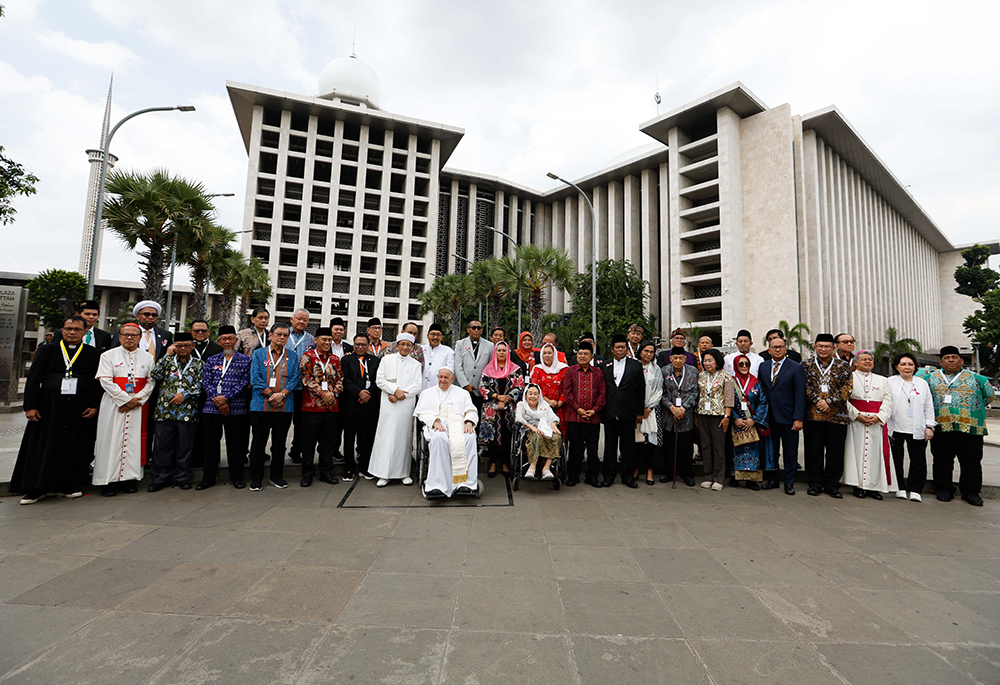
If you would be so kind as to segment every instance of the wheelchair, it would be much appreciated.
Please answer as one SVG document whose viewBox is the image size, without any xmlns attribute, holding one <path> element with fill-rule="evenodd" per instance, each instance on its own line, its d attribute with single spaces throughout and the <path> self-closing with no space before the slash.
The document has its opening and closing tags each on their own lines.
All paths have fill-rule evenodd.
<svg viewBox="0 0 1000 685">
<path fill-rule="evenodd" d="M 558 491 L 565 478 L 565 473 L 568 456 L 568 449 L 566 435 L 562 436 L 558 457 L 553 459 L 550 469 L 555 477 L 552 481 L 542 480 L 541 475 L 541 469 L 537 469 L 534 478 L 526 479 L 524 475 L 530 465 L 527 457 L 526 448 L 527 439 L 531 436 L 531 432 L 523 424 L 517 424 L 512 435 L 510 461 L 512 473 L 512 489 L 518 491 L 521 480 L 551 483 L 554 490 Z M 538 456 L 539 461 L 543 460 Z"/>
<path fill-rule="evenodd" d="M 450 497 L 443 495 L 429 495 L 425 488 L 429 461 L 429 444 L 422 427 L 418 429 L 417 446 L 418 477 L 417 481 L 422 495 L 425 500 L 444 499 L 459 497 L 474 497 L 479 500 L 483 495 L 485 490 L 483 481 L 477 478 L 474 488 L 457 488 Z M 480 459 L 478 453 L 476 458 Z"/>
</svg>

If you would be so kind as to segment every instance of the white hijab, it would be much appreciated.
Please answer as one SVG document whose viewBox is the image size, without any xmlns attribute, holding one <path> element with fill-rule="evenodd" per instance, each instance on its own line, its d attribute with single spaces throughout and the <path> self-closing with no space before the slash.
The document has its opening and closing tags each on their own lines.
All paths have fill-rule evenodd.
<svg viewBox="0 0 1000 685">
<path fill-rule="evenodd" d="M 539 362 L 535 363 L 535 368 L 541 368 L 544 373 L 552 375 L 556 374 L 561 370 L 568 367 L 567 364 L 559 360 L 558 351 L 552 343 L 544 343 L 540 349 L 539 356 Z M 546 366 L 543 361 L 543 354 L 545 347 L 551 347 L 553 351 L 553 362 L 551 366 Z"/>
</svg>

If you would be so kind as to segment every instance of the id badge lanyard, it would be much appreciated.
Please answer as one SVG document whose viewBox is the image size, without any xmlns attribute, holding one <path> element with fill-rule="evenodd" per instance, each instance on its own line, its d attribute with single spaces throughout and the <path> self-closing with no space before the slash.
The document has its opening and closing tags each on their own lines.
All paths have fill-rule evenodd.
<svg viewBox="0 0 1000 685">
<path fill-rule="evenodd" d="M 70 359 L 67 348 L 66 347 L 64 341 L 60 341 L 60 346 L 66 368 L 64 377 L 61 384 L 61 393 L 65 395 L 76 395 L 78 379 L 73 377 L 72 369 L 73 365 L 82 351 L 84 345 L 79 346 L 74 356 Z"/>
<path fill-rule="evenodd" d="M 225 375 L 235 356 L 235 354 L 227 358 L 223 354 L 222 370 L 217 388 L 217 392 L 220 396 L 223 394 L 222 385 Z"/>
<path fill-rule="evenodd" d="M 129 394 L 134 394 L 135 390 L 134 361 L 133 351 L 128 353 L 129 359 L 129 370 L 124 391 Z"/>
<path fill-rule="evenodd" d="M 951 381 L 948 380 L 942 369 L 941 373 L 943 379 L 946 383 L 946 393 L 943 398 L 943 404 L 951 405 L 953 401 L 953 396 L 950 391 L 952 387 L 958 380 L 964 370 L 961 370 L 952 377 Z"/>
<path fill-rule="evenodd" d="M 277 380 L 276 375 L 279 367 L 285 357 L 285 352 L 283 349 L 280 356 L 275 360 L 270 349 L 267 351 L 269 362 L 268 368 L 269 372 L 269 377 L 268 386 L 274 389 L 277 385 Z"/>
</svg>

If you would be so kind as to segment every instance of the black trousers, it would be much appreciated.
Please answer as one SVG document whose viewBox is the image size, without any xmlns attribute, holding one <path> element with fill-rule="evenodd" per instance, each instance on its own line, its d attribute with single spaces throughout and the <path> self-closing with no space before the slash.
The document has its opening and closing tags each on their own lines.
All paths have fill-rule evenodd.
<svg viewBox="0 0 1000 685">
<path fill-rule="evenodd" d="M 498 420 L 498 426 L 499 440 L 491 440 L 486 445 L 485 451 L 490 465 L 497 464 L 505 465 L 509 464 L 512 436 L 512 432 L 504 420 Z"/>
<path fill-rule="evenodd" d="M 621 471 L 623 480 L 632 478 L 634 459 L 636 422 L 634 417 L 627 419 L 615 419 L 604 422 L 605 440 L 603 471 L 604 478 L 613 480 L 618 471 L 618 459 L 619 453 L 621 458 Z"/>
<path fill-rule="evenodd" d="M 301 473 L 303 477 L 315 475 L 314 456 L 318 450 L 319 470 L 322 475 L 333 475 L 333 458 L 337 447 L 335 439 L 339 423 L 339 417 L 337 412 L 302 412 L 296 431 L 302 430 L 301 444 L 302 450 Z"/>
<path fill-rule="evenodd" d="M 201 414 L 201 423 L 205 437 L 205 460 L 202 481 L 211 484 L 215 484 L 221 459 L 221 440 L 225 432 L 227 456 L 230 480 L 235 482 L 244 480 L 244 460 L 247 454 L 250 437 L 250 416 L 246 414 L 223 416 L 219 414 Z"/>
<path fill-rule="evenodd" d="M 662 448 L 664 456 L 664 473 L 672 475 L 675 467 L 674 463 L 676 459 L 676 474 L 682 479 L 692 477 L 693 444 L 694 430 L 679 432 L 664 430 Z M 676 437 L 676 452 L 675 449 L 675 435 Z"/>
<path fill-rule="evenodd" d="M 976 436 L 958 431 L 937 432 L 931 442 L 933 478 L 936 492 L 946 492 L 954 494 L 953 475 L 954 462 L 957 457 L 960 466 L 959 489 L 962 495 L 980 494 L 982 484 L 983 436 Z"/>
<path fill-rule="evenodd" d="M 192 469 L 203 468 L 204 464 L 205 444 L 205 429 L 204 422 L 199 418 L 196 430 L 194 443 L 190 463 Z M 203 407 L 205 402 L 205 393 L 200 396 L 198 407 Z"/>
<path fill-rule="evenodd" d="M 270 436 L 271 440 L 270 480 L 282 479 L 286 447 L 287 435 L 291 426 L 293 414 L 288 412 L 251 412 L 250 419 L 252 430 L 252 441 L 250 455 L 250 478 L 251 482 L 263 480 L 263 475 L 266 445 Z"/>
<path fill-rule="evenodd" d="M 168 483 L 172 480 L 178 484 L 191 482 L 191 471 L 190 460 L 195 438 L 197 424 L 194 422 L 170 421 L 155 421 L 155 447 L 152 460 L 156 465 L 155 483 Z"/>
<path fill-rule="evenodd" d="M 293 427 L 291 445 L 289 449 L 289 456 L 293 461 L 297 461 L 302 458 L 303 448 L 301 414 L 302 416 L 302 390 L 293 390 L 293 406 L 294 410 L 293 414 L 292 423 Z"/>
<path fill-rule="evenodd" d="M 808 420 L 803 423 L 804 442 L 805 470 L 809 487 L 830 491 L 838 491 L 844 468 L 844 452 L 848 425 L 824 421 L 812 421 Z"/>
<path fill-rule="evenodd" d="M 780 453 L 784 467 L 784 485 L 793 486 L 799 465 L 797 460 L 798 456 L 799 432 L 792 430 L 792 424 L 782 424 L 773 422 L 769 425 L 775 456 L 775 463 L 778 464 L 778 458 Z M 777 483 L 779 479 L 779 472 L 775 471 L 771 473 L 770 482 Z"/>
<path fill-rule="evenodd" d="M 592 424 L 572 421 L 567 423 L 569 446 L 569 453 L 568 474 L 577 476 L 581 474 L 585 448 L 587 453 L 587 475 L 596 478 L 600 471 L 600 462 L 598 452 L 598 448 L 600 433 L 600 424 Z"/>
<path fill-rule="evenodd" d="M 926 483 L 927 475 L 926 452 L 927 440 L 915 439 L 912 434 L 895 432 L 890 435 L 890 447 L 899 490 L 921 493 Z M 904 447 L 909 454 L 910 464 L 908 477 L 904 477 Z"/>
<path fill-rule="evenodd" d="M 159 387 L 154 389 L 146 403 L 150 425 L 147 431 L 146 440 L 146 453 L 148 457 L 148 461 L 147 466 L 154 481 L 158 480 L 159 471 L 154 459 L 155 439 L 156 432 L 154 419 L 156 406 L 159 396 Z"/>
<path fill-rule="evenodd" d="M 378 416 L 351 415 L 343 417 L 343 441 L 342 445 L 345 462 L 345 471 L 356 472 L 368 472 L 373 443 L 378 423 Z M 354 457 L 357 452 L 357 459 Z"/>
</svg>

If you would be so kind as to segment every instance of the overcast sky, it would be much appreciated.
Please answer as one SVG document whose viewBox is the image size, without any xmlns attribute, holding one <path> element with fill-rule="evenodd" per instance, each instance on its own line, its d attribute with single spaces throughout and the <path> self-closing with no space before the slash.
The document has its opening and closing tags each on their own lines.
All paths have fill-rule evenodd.
<svg viewBox="0 0 1000 685">
<path fill-rule="evenodd" d="M 229 80 L 315 96 L 319 74 L 329 60 L 350 54 L 355 33 L 357 56 L 372 67 L 382 83 L 382 106 L 391 112 L 461 127 L 467 132 L 448 166 L 492 174 L 541 190 L 551 187 L 546 170 L 574 179 L 598 169 L 623 151 L 652 141 L 637 128 L 658 113 L 652 96 L 659 85 L 663 113 L 740 79 L 770 107 L 789 102 L 794 113 L 804 114 L 836 104 L 955 245 L 1000 237 L 1000 50 L 997 46 L 1000 2 L 817 2 L 531 1 L 486 3 L 417 1 L 261 0 L 0 0 L 7 14 L 0 23 L 0 145 L 41 179 L 36 197 L 17 200 L 17 222 L 1 229 L 0 270 L 34 272 L 48 267 L 77 268 L 89 171 L 85 149 L 98 146 L 109 77 L 115 75 L 112 123 L 131 111 L 149 106 L 195 104 L 197 112 L 148 114 L 127 123 L 113 140 L 120 167 L 144 171 L 159 167 L 204 183 L 211 192 L 235 192 L 237 197 L 217 199 L 222 224 L 241 228 L 248 161 L 225 88 Z M 135 259 L 111 236 L 105 239 L 101 278 L 139 280 Z"/>
</svg>

